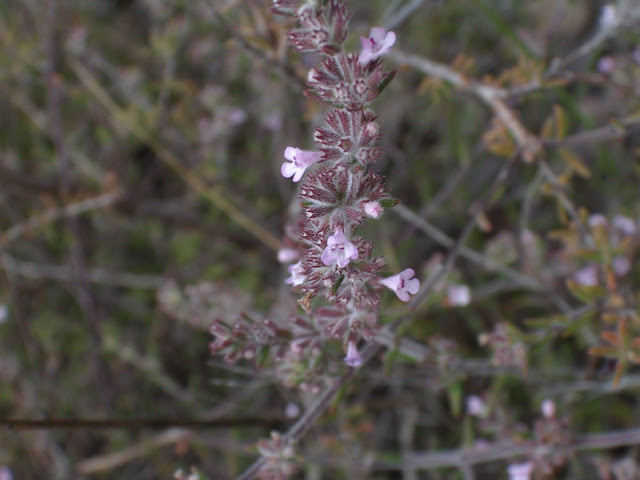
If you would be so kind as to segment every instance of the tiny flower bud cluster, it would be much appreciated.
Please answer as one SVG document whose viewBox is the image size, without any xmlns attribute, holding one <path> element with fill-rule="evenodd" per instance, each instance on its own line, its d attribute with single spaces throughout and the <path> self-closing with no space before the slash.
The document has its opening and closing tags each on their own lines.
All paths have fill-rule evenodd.
<svg viewBox="0 0 640 480">
<path fill-rule="evenodd" d="M 270 480 L 285 479 L 294 474 L 297 469 L 295 462 L 295 453 L 293 443 L 283 437 L 277 432 L 273 431 L 269 440 L 260 440 L 258 444 L 258 448 L 263 457 L 266 459 L 266 463 L 258 473 L 258 478 L 262 480 Z"/>
<path fill-rule="evenodd" d="M 360 63 L 355 55 L 341 52 L 336 55 L 325 58 L 320 65 L 310 70 L 307 79 L 309 89 L 305 90 L 305 95 L 315 98 L 350 112 L 358 111 L 373 101 L 393 78 L 396 72 L 385 72 L 379 60 L 372 61 L 364 65 Z"/>
<path fill-rule="evenodd" d="M 321 8 L 311 3 L 298 8 L 296 15 L 302 27 L 288 31 L 290 42 L 296 51 L 323 52 L 329 54 L 339 51 L 339 45 L 343 43 L 346 37 L 348 24 L 350 17 L 343 3 L 336 0 L 331 0 L 327 5 Z"/>
<path fill-rule="evenodd" d="M 619 279 L 629 274 L 633 266 L 630 256 L 632 252 L 630 246 L 637 238 L 639 231 L 637 224 L 633 219 L 623 215 L 616 215 L 610 220 L 602 214 L 597 213 L 589 216 L 586 222 L 589 234 L 593 241 L 590 249 L 578 248 L 577 237 L 572 235 L 565 237 L 569 252 L 579 252 L 578 257 L 584 258 L 588 263 L 573 271 L 568 280 L 581 287 L 591 288 L 605 285 L 608 274 L 612 274 L 613 278 Z M 594 262 L 594 258 L 599 258 L 599 262 Z"/>
</svg>

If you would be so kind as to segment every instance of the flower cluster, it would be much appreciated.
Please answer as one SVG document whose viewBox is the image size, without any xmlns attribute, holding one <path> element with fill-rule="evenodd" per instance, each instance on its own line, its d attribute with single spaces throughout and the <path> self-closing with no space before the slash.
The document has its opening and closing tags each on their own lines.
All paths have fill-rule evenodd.
<svg viewBox="0 0 640 480">
<path fill-rule="evenodd" d="M 367 168 L 382 155 L 378 143 L 381 136 L 380 129 L 370 105 L 396 73 L 384 70 L 381 58 L 395 43 L 395 34 L 378 27 L 373 28 L 367 38 L 362 38 L 362 50 L 359 54 L 344 52 L 343 47 L 349 19 L 344 0 L 307 0 L 300 6 L 296 0 L 273 0 L 273 12 L 297 18 L 298 26 L 289 32 L 289 40 L 296 50 L 314 52 L 322 56 L 318 64 L 309 73 L 306 95 L 322 100 L 333 107 L 325 115 L 323 124 L 315 129 L 313 151 L 291 146 L 285 147 L 281 175 L 301 184 L 298 194 L 302 211 L 295 226 L 289 225 L 284 246 L 278 253 L 278 261 L 288 265 L 287 284 L 304 296 L 298 301 L 305 313 L 290 316 L 286 321 L 276 317 L 259 320 L 244 314 L 231 325 L 217 318 L 210 327 L 215 339 L 211 345 L 212 353 L 224 355 L 227 361 L 234 362 L 242 358 L 254 361 L 259 367 L 267 356 L 275 361 L 274 373 L 286 386 L 314 394 L 326 386 L 340 365 L 321 353 L 331 338 L 342 344 L 344 364 L 355 369 L 364 363 L 357 347 L 360 341 L 373 339 L 377 331 L 382 290 L 387 287 L 406 303 L 421 287 L 413 269 L 408 268 L 396 275 L 384 276 L 385 264 L 382 258 L 373 255 L 373 245 L 356 233 L 365 220 L 378 219 L 397 202 L 384 187 L 383 177 Z M 260 449 L 268 459 L 268 467 L 260 472 L 268 476 L 289 475 L 291 467 L 289 451 L 283 455 L 276 437 Z M 312 302 L 315 297 L 323 298 L 324 302 Z"/>
<path fill-rule="evenodd" d="M 314 133 L 315 149 L 310 151 L 291 146 L 285 148 L 281 174 L 295 182 L 303 181 L 298 193 L 302 210 L 296 233 L 289 235 L 298 248 L 288 247 L 279 252 L 279 258 L 292 260 L 286 282 L 305 296 L 299 302 L 317 329 L 326 337 L 342 341 L 347 366 L 358 367 L 362 362 L 357 347 L 359 339 L 372 339 L 377 329 L 377 314 L 381 300 L 381 288 L 387 287 L 406 303 L 419 290 L 420 284 L 413 269 L 408 268 L 396 275 L 384 277 L 385 262 L 380 258 L 373 256 L 373 246 L 355 232 L 366 219 L 379 219 L 386 209 L 393 207 L 398 202 L 385 190 L 382 176 L 366 169 L 382 155 L 378 144 L 381 134 L 375 115 L 369 107 L 393 77 L 396 72 L 384 70 L 381 57 L 390 50 L 396 39 L 395 33 L 380 27 L 372 28 L 368 37 L 361 37 L 362 48 L 358 55 L 343 50 L 349 17 L 343 0 L 307 1 L 300 6 L 294 0 L 273 0 L 273 13 L 296 17 L 299 26 L 289 32 L 289 39 L 296 50 L 316 52 L 321 55 L 320 62 L 308 73 L 306 95 L 320 100 L 332 106 Z M 320 295 L 330 304 L 313 308 L 311 300 Z"/>
<path fill-rule="evenodd" d="M 270 440 L 260 440 L 258 444 L 258 448 L 260 452 L 266 460 L 265 466 L 258 472 L 258 478 L 264 480 L 285 480 L 291 477 L 297 469 L 295 462 L 295 453 L 293 443 L 276 432 L 272 432 Z"/>
</svg>

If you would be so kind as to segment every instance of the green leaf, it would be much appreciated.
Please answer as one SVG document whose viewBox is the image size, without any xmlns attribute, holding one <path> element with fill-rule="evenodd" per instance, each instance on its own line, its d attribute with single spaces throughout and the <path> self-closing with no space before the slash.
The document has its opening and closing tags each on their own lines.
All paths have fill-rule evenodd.
<svg viewBox="0 0 640 480">
<path fill-rule="evenodd" d="M 589 286 L 581 285 L 571 279 L 567 279 L 567 286 L 572 293 L 579 299 L 587 303 L 592 303 L 597 300 L 605 296 L 606 292 L 605 288 L 601 286 Z"/>
<path fill-rule="evenodd" d="M 399 199 L 393 198 L 390 198 L 386 199 L 380 200 L 380 205 L 385 209 L 386 209 L 394 207 L 400 203 Z"/>
</svg>

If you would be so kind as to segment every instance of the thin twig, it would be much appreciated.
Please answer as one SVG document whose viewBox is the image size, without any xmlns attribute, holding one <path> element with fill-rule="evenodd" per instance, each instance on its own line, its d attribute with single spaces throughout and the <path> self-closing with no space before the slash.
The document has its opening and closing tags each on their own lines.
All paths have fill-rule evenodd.
<svg viewBox="0 0 640 480">
<path fill-rule="evenodd" d="M 616 121 L 608 125 L 591 130 L 580 132 L 562 139 L 546 139 L 542 140 L 543 146 L 547 148 L 572 147 L 576 146 L 610 140 L 619 140 L 623 139 L 629 135 L 631 129 L 640 126 L 640 116 L 634 114 L 633 116 Z"/>
<path fill-rule="evenodd" d="M 405 453 L 403 460 L 397 463 L 378 462 L 375 469 L 402 470 L 400 469 L 429 470 L 438 468 L 453 467 L 460 468 L 464 465 L 474 465 L 512 458 L 529 454 L 535 446 L 529 442 L 504 441 L 482 448 L 465 448 L 432 452 L 415 452 Z M 581 435 L 574 437 L 572 444 L 566 446 L 575 452 L 589 450 L 607 449 L 640 444 L 640 429 L 629 429 L 602 433 Z"/>
<path fill-rule="evenodd" d="M 121 197 L 121 191 L 110 192 L 74 203 L 45 211 L 43 214 L 34 216 L 27 220 L 10 228 L 0 235 L 0 249 L 2 249 L 28 232 L 35 230 L 60 219 L 74 217 L 95 210 L 102 209 L 111 205 Z"/>
<path fill-rule="evenodd" d="M 412 0 L 411 2 L 405 5 L 396 12 L 393 17 L 384 23 L 385 29 L 388 30 L 392 30 L 396 28 L 401 24 L 407 20 L 417 10 L 421 7 L 425 0 Z"/>
<path fill-rule="evenodd" d="M 73 273 L 70 267 L 62 265 L 49 265 L 18 260 L 6 253 L 2 253 L 1 259 L 4 270 L 14 275 L 37 280 L 42 279 L 50 279 L 62 282 L 73 282 Z M 96 268 L 88 268 L 86 271 L 86 280 L 92 283 L 111 286 L 129 288 L 155 289 L 159 288 L 167 282 L 166 278 L 160 276 L 128 273 L 122 272 L 112 272 L 104 269 Z"/>
<path fill-rule="evenodd" d="M 305 413 L 288 431 L 283 437 L 283 441 L 290 441 L 294 442 L 303 436 L 326 410 L 337 393 L 344 384 L 353 377 L 356 369 L 349 369 L 346 373 L 334 381 L 332 385 L 320 394 L 316 401 Z M 266 463 L 266 458 L 263 455 L 242 474 L 236 480 L 252 480 L 255 476 Z M 378 343 L 372 342 L 366 346 L 361 354 L 364 365 L 382 347 Z"/>
<path fill-rule="evenodd" d="M 193 429 L 210 429 L 255 426 L 274 428 L 282 422 L 284 418 L 268 418 L 261 417 L 252 417 L 202 420 L 192 419 L 181 419 L 153 418 L 149 419 L 139 418 L 132 419 L 114 418 L 95 419 L 83 418 L 52 418 L 40 419 L 16 418 L 0 419 L 0 426 L 17 430 L 34 430 L 41 429 L 45 430 L 60 429 L 70 430 L 89 429 L 98 429 L 102 430 L 113 429 L 154 429 L 172 427 L 187 427 Z"/>
</svg>

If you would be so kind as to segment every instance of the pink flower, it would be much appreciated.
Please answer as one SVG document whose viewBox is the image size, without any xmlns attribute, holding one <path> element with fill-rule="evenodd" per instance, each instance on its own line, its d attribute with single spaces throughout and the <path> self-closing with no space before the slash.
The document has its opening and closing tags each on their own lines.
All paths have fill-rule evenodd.
<svg viewBox="0 0 640 480">
<path fill-rule="evenodd" d="M 394 44 L 396 40 L 396 34 L 392 31 L 387 32 L 383 27 L 373 27 L 370 31 L 369 38 L 361 37 L 362 49 L 358 60 L 360 64 L 364 65 L 388 52 Z"/>
<path fill-rule="evenodd" d="M 615 276 L 621 277 L 625 275 L 630 272 L 631 268 L 631 264 L 630 260 L 626 257 L 622 256 L 616 256 L 612 262 L 612 266 Z"/>
<path fill-rule="evenodd" d="M 573 274 L 573 280 L 578 284 L 582 286 L 588 287 L 592 287 L 597 286 L 599 282 L 598 277 L 598 270 L 595 265 L 591 265 L 582 268 L 577 271 Z"/>
<path fill-rule="evenodd" d="M 383 209 L 379 202 L 375 201 L 371 201 L 363 204 L 363 208 L 365 213 L 369 216 L 376 219 L 380 218 L 383 212 Z"/>
<path fill-rule="evenodd" d="M 8 467 L 4 466 L 0 466 L 0 480 L 13 480 L 14 477 L 12 472 Z"/>
<path fill-rule="evenodd" d="M 288 248 L 285 247 L 280 249 L 277 254 L 277 258 L 280 263 L 287 263 L 295 261 L 299 259 L 300 255 L 298 249 Z"/>
<path fill-rule="evenodd" d="M 471 300 L 471 292 L 469 286 L 462 284 L 457 285 L 450 285 L 447 290 L 447 300 L 451 306 L 465 306 L 469 304 Z"/>
<path fill-rule="evenodd" d="M 616 215 L 613 219 L 613 224 L 615 228 L 625 235 L 629 235 L 630 236 L 636 234 L 636 225 L 633 219 L 623 215 Z"/>
<path fill-rule="evenodd" d="M 358 367 L 362 365 L 362 359 L 359 354 L 356 346 L 353 341 L 348 341 L 347 354 L 344 360 L 347 365 L 351 367 Z"/>
<path fill-rule="evenodd" d="M 607 225 L 607 220 L 605 216 L 601 214 L 597 213 L 598 214 L 593 214 L 588 217 L 587 221 L 588 225 L 592 228 L 603 227 Z"/>
<path fill-rule="evenodd" d="M 488 414 L 488 408 L 483 399 L 476 395 L 469 395 L 466 400 L 466 405 L 468 414 L 472 416 L 485 418 Z"/>
<path fill-rule="evenodd" d="M 615 66 L 615 61 L 613 57 L 607 55 L 603 57 L 598 61 L 597 66 L 598 71 L 603 74 L 610 74 L 614 70 Z"/>
<path fill-rule="evenodd" d="M 285 283 L 295 286 L 299 285 L 303 283 L 306 277 L 304 274 L 304 268 L 301 264 L 301 260 L 295 264 L 289 266 L 288 269 L 290 276 L 285 281 Z"/>
<path fill-rule="evenodd" d="M 281 167 L 281 174 L 286 178 L 293 177 L 293 182 L 298 182 L 301 178 L 307 168 L 320 160 L 321 156 L 321 152 L 305 151 L 294 147 L 288 146 L 284 152 L 284 157 L 291 162 L 290 163 L 284 162 Z"/>
<path fill-rule="evenodd" d="M 541 410 L 543 414 L 543 416 L 547 419 L 551 419 L 555 417 L 556 408 L 555 404 L 552 400 L 548 399 L 546 399 L 542 402 L 541 406 Z"/>
<path fill-rule="evenodd" d="M 533 469 L 533 466 L 531 462 L 526 462 L 519 464 L 511 464 L 508 468 L 509 480 L 529 480 Z"/>
<path fill-rule="evenodd" d="M 413 278 L 415 274 L 414 270 L 410 268 L 407 268 L 399 274 L 380 280 L 380 283 L 394 291 L 401 301 L 408 302 L 410 298 L 409 294 L 413 294 L 417 293 L 420 287 L 420 283 L 418 279 Z"/>
<path fill-rule="evenodd" d="M 336 228 L 334 235 L 329 236 L 326 247 L 321 257 L 322 262 L 326 265 L 330 265 L 337 262 L 337 265 L 341 268 L 345 267 L 353 260 L 357 259 L 358 255 L 358 249 L 353 243 L 348 241 L 341 228 Z"/>
</svg>

